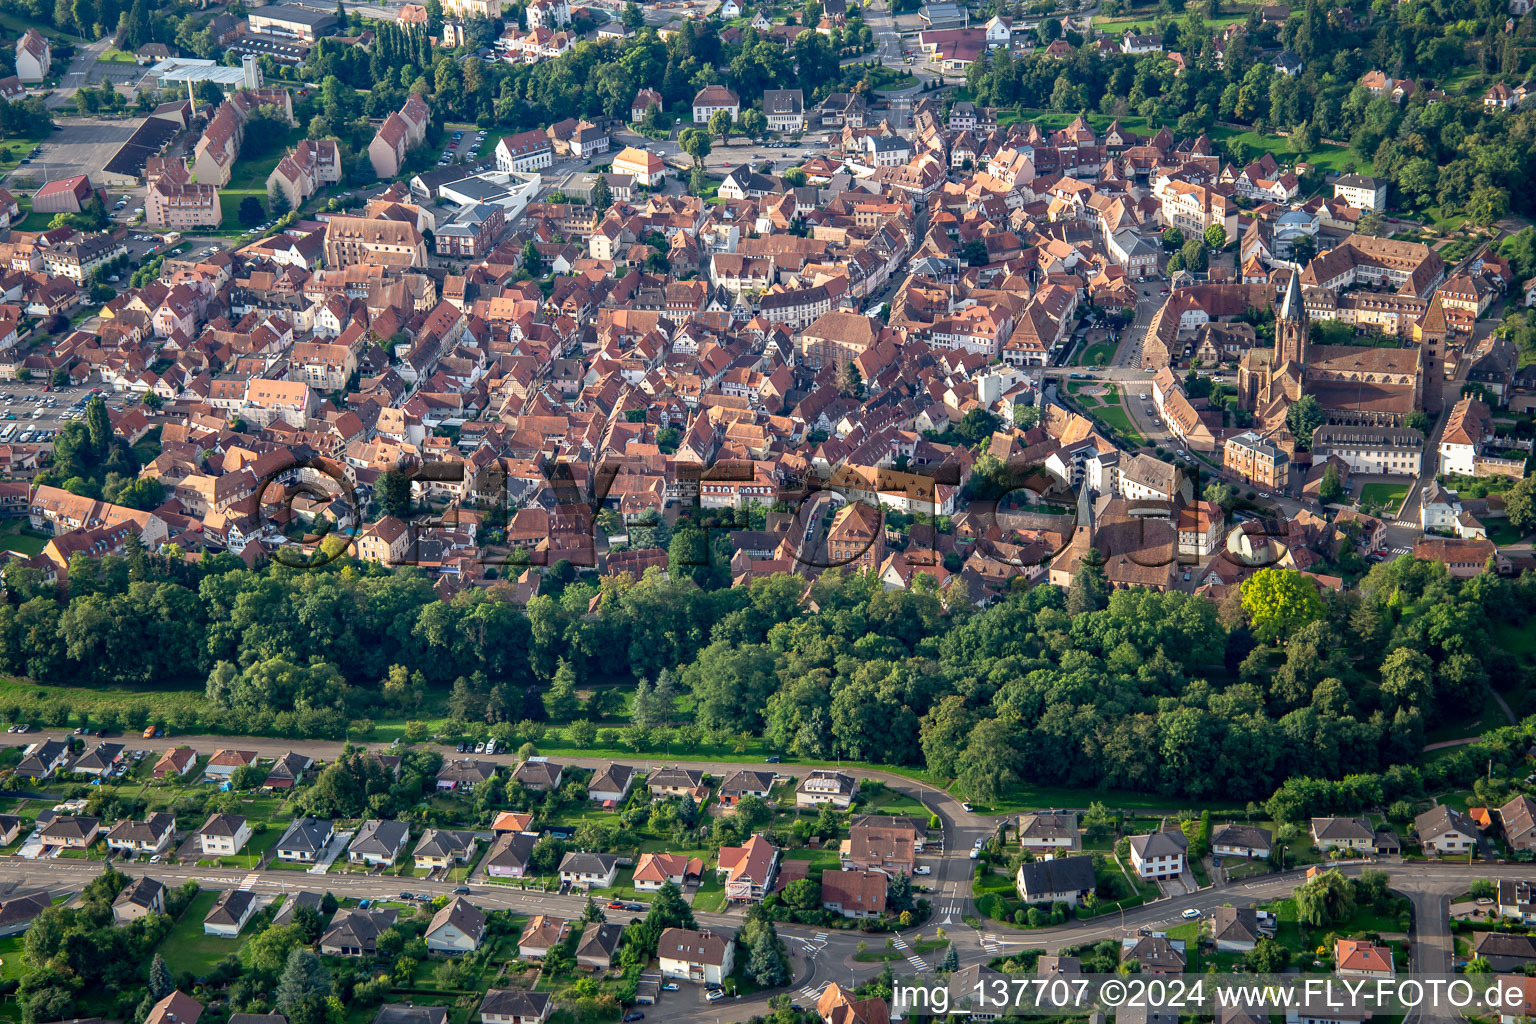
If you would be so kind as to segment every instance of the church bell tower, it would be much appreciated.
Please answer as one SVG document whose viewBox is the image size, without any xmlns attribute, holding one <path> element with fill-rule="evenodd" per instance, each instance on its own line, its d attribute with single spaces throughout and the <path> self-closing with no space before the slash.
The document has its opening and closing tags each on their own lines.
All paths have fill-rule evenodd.
<svg viewBox="0 0 1536 1024">
<path fill-rule="evenodd" d="M 1278 368 L 1289 362 L 1301 367 L 1306 365 L 1310 328 L 1299 285 L 1299 274 L 1292 270 L 1277 313 L 1275 331 L 1274 367 Z"/>
</svg>

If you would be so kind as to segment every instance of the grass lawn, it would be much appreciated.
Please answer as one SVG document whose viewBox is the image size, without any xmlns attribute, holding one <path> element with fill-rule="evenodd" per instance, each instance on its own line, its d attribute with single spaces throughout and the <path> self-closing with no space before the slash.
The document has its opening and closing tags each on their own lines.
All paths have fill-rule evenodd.
<svg viewBox="0 0 1536 1024">
<path fill-rule="evenodd" d="M 219 895 L 216 891 L 204 891 L 197 895 L 162 943 L 159 951 L 174 976 L 186 971 L 196 977 L 206 975 L 214 965 L 231 953 L 237 952 L 244 943 L 245 938 L 227 939 L 203 934 L 203 921 Z"/>
<path fill-rule="evenodd" d="M 714 871 L 706 871 L 692 902 L 692 907 L 696 912 L 711 913 L 718 913 L 724 908 L 726 901 L 723 883 Z"/>
<path fill-rule="evenodd" d="M 1184 923 L 1167 929 L 1167 938 L 1173 941 L 1183 940 L 1186 959 L 1186 972 L 1197 972 L 1200 968 L 1199 943 L 1199 930 L 1202 922 L 1197 920 Z"/>
<path fill-rule="evenodd" d="M 1536 654 L 1536 631 L 1531 630 L 1529 622 L 1502 622 L 1492 628 L 1500 648 L 1524 659 L 1529 659 Z"/>
<path fill-rule="evenodd" d="M 1139 445 L 1146 445 L 1146 439 L 1135 427 L 1128 414 L 1119 403 L 1115 402 L 1095 409 L 1094 412 L 1110 426 L 1125 435 L 1128 440 Z"/>
<path fill-rule="evenodd" d="M 206 863 L 245 869 L 254 869 L 263 855 L 271 849 L 281 839 L 284 829 L 270 824 L 265 832 L 252 836 L 239 855 L 226 857 Z M 273 867 L 283 866 L 274 860 Z"/>
<path fill-rule="evenodd" d="M 821 850 L 803 849 L 785 851 L 783 859 L 808 862 L 808 877 L 814 880 L 818 880 L 822 871 L 836 871 L 842 868 L 836 845 L 830 844 Z"/>
<path fill-rule="evenodd" d="M 1518 543 L 1529 534 L 1512 525 L 1507 519 L 1489 520 L 1488 527 L 1488 539 L 1500 546 Z"/>
<path fill-rule="evenodd" d="M 19 231 L 34 232 L 41 232 L 49 230 L 53 215 L 45 212 L 28 213 L 22 220 L 11 225 L 12 229 Z"/>
<path fill-rule="evenodd" d="M 5 550 L 13 551 L 30 557 L 41 553 L 51 537 L 26 528 L 23 521 L 17 520 L 6 524 L 0 531 L 0 544 L 3 544 Z"/>
<path fill-rule="evenodd" d="M 0 939 L 0 976 L 0 981 L 11 982 L 18 981 L 28 971 L 24 958 L 24 936 L 17 935 Z"/>
<path fill-rule="evenodd" d="M 134 54 L 112 47 L 108 47 L 97 60 L 104 62 L 127 64 L 138 64 Z"/>
<path fill-rule="evenodd" d="M 1079 357 L 1078 365 L 1091 366 L 1107 366 L 1113 357 L 1116 347 L 1115 343 L 1106 341 L 1089 346 Z"/>
<path fill-rule="evenodd" d="M 910 944 L 907 950 L 891 949 L 872 950 L 855 954 L 854 959 L 859 962 L 876 963 L 904 960 L 910 955 L 923 955 L 943 948 L 949 945 L 949 939 L 923 939 L 915 944 Z"/>
<path fill-rule="evenodd" d="M 1410 484 L 1370 483 L 1361 488 L 1360 503 L 1385 507 L 1394 514 L 1407 496 Z"/>
<path fill-rule="evenodd" d="M 69 36 L 43 23 L 30 20 L 6 12 L 0 14 L 0 25 L 12 30 L 18 35 L 24 34 L 28 28 L 35 29 L 41 34 L 56 42 L 65 42 L 77 46 L 81 41 L 76 37 Z"/>
<path fill-rule="evenodd" d="M 0 174 L 5 174 L 20 167 L 20 160 L 31 152 L 37 143 L 46 141 L 49 133 L 43 133 L 23 135 L 7 135 L 0 139 Z M 30 214 L 31 202 L 29 197 L 17 194 L 16 198 L 24 216 Z M 41 167 L 37 177 L 41 179 Z M 34 165 L 27 165 L 29 170 Z"/>
<path fill-rule="evenodd" d="M 920 817 L 925 823 L 932 812 L 919 801 L 903 794 L 890 791 L 886 791 L 863 803 L 861 813 Z"/>
<path fill-rule="evenodd" d="M 0 695 L 21 700 L 51 696 L 66 702 L 77 712 L 89 713 L 107 708 L 141 712 L 147 717 L 166 715 L 173 708 L 178 711 L 194 711 L 203 701 L 202 692 L 169 686 L 162 688 L 82 688 L 47 685 L 40 686 L 12 677 L 0 677 Z M 15 537 L 5 536 L 6 546 L 15 546 L 18 542 Z M 21 543 L 29 539 L 22 535 Z"/>
<path fill-rule="evenodd" d="M 238 224 L 238 210 L 241 201 L 248 196 L 254 196 L 261 201 L 264 211 L 268 206 L 267 179 L 277 164 L 292 146 L 305 137 L 305 130 L 301 127 L 294 127 L 263 156 L 256 159 L 237 159 L 231 170 L 231 176 L 228 185 L 220 190 L 220 202 L 224 220 L 232 224 Z"/>
</svg>

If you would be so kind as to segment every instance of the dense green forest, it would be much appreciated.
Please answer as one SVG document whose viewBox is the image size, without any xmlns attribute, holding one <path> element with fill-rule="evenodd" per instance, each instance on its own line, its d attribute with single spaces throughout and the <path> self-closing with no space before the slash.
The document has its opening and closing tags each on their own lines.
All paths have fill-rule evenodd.
<svg viewBox="0 0 1536 1024">
<path fill-rule="evenodd" d="M 741 589 L 698 584 L 686 571 L 585 580 L 557 572 L 547 591 L 520 608 L 502 584 L 439 601 L 426 574 L 414 569 L 389 572 L 347 560 L 316 571 L 250 570 L 225 555 L 194 566 L 138 552 L 72 564 L 72 595 L 63 602 L 29 570 L 8 565 L 0 614 L 0 669 L 44 683 L 203 687 L 208 700 L 173 713 L 173 727 L 337 737 L 358 718 L 410 716 L 435 696 L 459 722 L 560 723 L 590 744 L 599 723 L 637 750 L 667 741 L 730 743 L 749 736 L 786 755 L 924 767 L 987 800 L 1018 780 L 1040 785 L 1115 787 L 1194 798 L 1265 799 L 1293 775 L 1333 779 L 1419 763 L 1426 725 L 1483 705 L 1485 685 L 1523 693 L 1530 669 L 1496 643 L 1490 627 L 1536 598 L 1536 578 L 1485 575 L 1457 583 L 1438 565 L 1405 557 L 1373 567 L 1356 590 L 1324 597 L 1299 573 L 1266 569 L 1220 605 L 1186 594 L 1104 590 L 1089 569 L 1070 594 L 1049 585 L 1017 592 L 984 610 L 922 590 L 884 592 L 869 574 L 769 577 Z M 1481 769 L 1475 751 L 1426 764 L 1431 780 Z M 38 712 L 0 697 L 0 718 Z"/>
</svg>

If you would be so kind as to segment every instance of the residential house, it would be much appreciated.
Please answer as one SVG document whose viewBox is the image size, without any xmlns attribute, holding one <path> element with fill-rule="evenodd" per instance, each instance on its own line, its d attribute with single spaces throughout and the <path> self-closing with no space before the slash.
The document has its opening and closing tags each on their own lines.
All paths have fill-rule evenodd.
<svg viewBox="0 0 1536 1024">
<path fill-rule="evenodd" d="M 1220 857 L 1240 857 L 1246 859 L 1262 859 L 1268 857 L 1272 848 L 1272 834 L 1270 830 L 1250 825 L 1226 824 L 1217 828 L 1212 835 L 1211 844 L 1212 853 Z"/>
<path fill-rule="evenodd" d="M 797 807 L 818 807 L 827 803 L 837 809 L 845 809 L 849 807 L 858 788 L 856 780 L 850 775 L 831 769 L 817 769 L 805 776 L 796 787 L 795 803 Z"/>
<path fill-rule="evenodd" d="M 429 828 L 423 834 L 413 850 L 414 863 L 417 868 L 440 869 L 468 863 L 476 847 L 477 840 L 473 831 Z"/>
<path fill-rule="evenodd" d="M 719 803 L 726 807 L 735 807 L 744 796 L 751 796 L 765 800 L 769 798 L 776 781 L 775 773 L 769 771 L 737 770 L 726 776 L 719 789 Z"/>
<path fill-rule="evenodd" d="M 494 762 L 480 761 L 470 758 L 445 761 L 436 775 L 436 788 L 443 790 L 460 790 L 469 791 L 488 780 L 496 774 L 497 766 Z"/>
<path fill-rule="evenodd" d="M 216 813 L 209 817 L 197 834 L 201 852 L 208 857 L 224 857 L 238 855 L 253 834 L 244 816 Z"/>
<path fill-rule="evenodd" d="M 618 857 L 612 854 L 577 852 L 565 853 L 558 868 L 562 883 L 576 889 L 587 890 L 598 888 L 611 888 L 617 880 L 618 868 Z"/>
<path fill-rule="evenodd" d="M 1499 808 L 1498 814 L 1506 843 L 1515 851 L 1527 851 L 1536 850 L 1536 801 L 1522 794 L 1515 797 Z"/>
<path fill-rule="evenodd" d="M 1526 924 L 1536 923 L 1536 880 L 1526 879 L 1499 879 L 1498 884 L 1497 895 L 1495 903 L 1502 918 Z"/>
<path fill-rule="evenodd" d="M 658 946 L 659 967 L 663 977 L 711 985 L 721 985 L 734 971 L 734 941 L 732 937 L 713 932 L 679 928 L 668 928 L 662 933 Z"/>
<path fill-rule="evenodd" d="M 856 999 L 851 992 L 841 987 L 835 982 L 830 982 L 818 997 L 815 1007 L 816 1016 L 825 1024 L 889 1024 L 891 1017 L 890 1008 L 884 999 L 873 997 L 866 999 Z M 986 1019 L 991 1014 L 971 1014 L 971 1019 Z"/>
<path fill-rule="evenodd" d="M 822 873 L 821 884 L 822 908 L 850 919 L 879 919 L 885 914 L 889 876 L 879 871 L 845 868 L 837 871 L 826 870 Z"/>
<path fill-rule="evenodd" d="M 145 1018 L 144 1024 L 196 1024 L 204 1009 L 203 1004 L 179 991 L 173 991 L 155 1003 Z"/>
<path fill-rule="evenodd" d="M 368 909 L 354 908 L 339 912 L 321 936 L 318 945 L 322 954 L 329 956 L 372 956 L 377 954 L 377 940 L 379 935 L 394 925 L 398 916 L 397 911 L 390 909 Z"/>
<path fill-rule="evenodd" d="M 492 989 L 487 991 L 479 1007 L 479 1024 L 545 1024 L 549 1019 L 553 1006 L 552 997 L 547 993 L 522 989 Z"/>
<path fill-rule="evenodd" d="M 302 863 L 317 863 L 336 834 L 330 821 L 305 816 L 293 821 L 276 846 L 276 855 L 279 860 Z"/>
<path fill-rule="evenodd" d="M 0 938 L 11 937 L 26 931 L 38 914 L 53 905 L 47 889 L 26 894 L 10 896 L 0 900 Z"/>
<path fill-rule="evenodd" d="M 537 834 L 525 832 L 505 832 L 497 836 L 483 861 L 483 870 L 488 876 L 503 878 L 520 878 L 525 876 L 533 848 L 539 838 Z"/>
<path fill-rule="evenodd" d="M 563 775 L 563 766 L 543 758 L 535 757 L 520 763 L 513 772 L 512 779 L 527 789 L 539 792 L 551 792 L 558 789 Z"/>
<path fill-rule="evenodd" d="M 123 744 L 103 742 L 81 756 L 68 768 L 72 773 L 92 775 L 100 777 L 116 768 L 121 761 L 124 748 Z"/>
<path fill-rule="evenodd" d="M 174 815 L 166 812 L 152 812 L 142 821 L 126 819 L 117 823 L 107 833 L 107 842 L 109 849 L 120 851 L 129 857 L 139 854 L 155 855 L 164 853 L 169 847 L 175 832 L 176 820 Z"/>
<path fill-rule="evenodd" d="M 51 45 L 47 38 L 33 28 L 28 27 L 15 44 L 15 60 L 16 76 L 22 83 L 42 83 L 48 76 L 51 64 Z"/>
<path fill-rule="evenodd" d="M 1260 935 L 1257 913 L 1253 907 L 1220 906 L 1212 914 L 1212 934 L 1217 950 L 1223 952 L 1246 951 L 1254 948 Z"/>
<path fill-rule="evenodd" d="M 245 925 L 258 909 L 258 898 L 255 893 L 237 888 L 230 888 L 222 892 L 204 919 L 204 934 L 227 938 L 237 937 Z"/>
<path fill-rule="evenodd" d="M 1149 880 L 1175 878 L 1182 874 L 1186 867 L 1185 860 L 1189 840 L 1180 832 L 1159 831 L 1148 834 L 1130 837 L 1130 858 L 1133 867 L 1141 878 Z"/>
<path fill-rule="evenodd" d="M 23 755 L 15 770 L 15 774 L 22 777 L 38 780 L 46 779 L 67 766 L 69 754 L 69 745 L 66 741 L 49 739 L 30 744 L 24 751 Z"/>
<path fill-rule="evenodd" d="M 642 853 L 638 857 L 633 875 L 633 886 L 638 891 L 656 891 L 669 882 L 681 888 L 691 880 L 697 881 L 702 874 L 703 862 L 698 858 L 690 858 L 684 855 L 663 853 Z"/>
<path fill-rule="evenodd" d="M 113 902 L 113 918 L 115 924 L 124 924 L 165 911 L 164 897 L 165 885 L 157 880 L 146 876 L 142 876 L 129 882 Z"/>
<path fill-rule="evenodd" d="M 911 876 L 916 865 L 917 833 L 910 825 L 883 826 L 877 825 L 851 824 L 845 858 L 851 866 L 863 869 L 878 870 L 892 877 L 901 872 Z"/>
<path fill-rule="evenodd" d="M 587 787 L 588 799 L 607 806 L 617 806 L 627 798 L 632 787 L 636 772 L 631 766 L 610 762 L 607 766 L 595 772 Z"/>
<path fill-rule="evenodd" d="M 1523 935 L 1497 931 L 1481 931 L 1474 943 L 1472 951 L 1474 957 L 1486 960 L 1494 972 L 1502 973 L 1517 972 L 1522 973 L 1529 967 L 1536 964 L 1536 936 Z"/>
<path fill-rule="evenodd" d="M 1364 940 L 1336 939 L 1334 953 L 1335 973 L 1344 978 L 1357 978 L 1372 979 L 1390 978 L 1395 974 L 1391 947 Z"/>
<path fill-rule="evenodd" d="M 753 902 L 760 901 L 771 889 L 777 870 L 779 851 L 760 834 L 754 834 L 743 846 L 722 846 L 719 851 L 719 872 L 726 876 L 725 888 L 728 900 Z"/>
<path fill-rule="evenodd" d="M 1020 845 L 1036 855 L 1074 852 L 1081 849 L 1081 836 L 1076 813 L 1037 812 L 1020 815 L 1016 826 Z"/>
<path fill-rule="evenodd" d="M 57 815 L 48 821 L 39 832 L 39 839 L 44 847 L 55 847 L 64 849 L 85 850 L 95 842 L 101 833 L 101 820 L 95 817 L 72 815 Z"/>
<path fill-rule="evenodd" d="M 383 1005 L 373 1019 L 372 1024 L 447 1024 L 449 1007 L 435 1006 L 395 1005 Z"/>
<path fill-rule="evenodd" d="M 210 759 L 204 770 L 206 776 L 217 779 L 230 779 L 238 768 L 254 766 L 259 758 L 257 752 L 231 749 L 219 749 Z"/>
<path fill-rule="evenodd" d="M 1023 862 L 1015 875 L 1015 886 L 1020 898 L 1028 903 L 1064 903 L 1075 907 L 1096 885 L 1092 856 L 1063 856 L 1059 855 Z"/>
<path fill-rule="evenodd" d="M 571 928 L 571 923 L 566 920 L 545 915 L 534 915 L 528 922 L 518 940 L 518 954 L 520 958 L 542 960 L 552 949 L 566 940 Z"/>
<path fill-rule="evenodd" d="M 703 771 L 675 768 L 661 768 L 652 773 L 647 780 L 647 788 L 653 798 L 679 798 L 690 795 L 697 803 L 707 794 Z"/>
<path fill-rule="evenodd" d="M 426 946 L 430 952 L 448 954 L 460 954 L 471 953 L 478 949 L 485 935 L 487 919 L 484 913 L 460 897 L 456 897 L 433 916 L 424 935 Z"/>
<path fill-rule="evenodd" d="M 357 830 L 349 845 L 347 855 L 349 863 L 374 866 L 394 864 L 409 842 L 410 830 L 408 823 L 395 820 L 367 819 Z"/>
<path fill-rule="evenodd" d="M 1122 962 L 1139 964 L 1141 974 L 1182 974 L 1186 966 L 1185 943 L 1181 940 L 1171 940 L 1163 933 L 1140 934 L 1122 939 Z"/>
<path fill-rule="evenodd" d="M 575 955 L 578 966 L 594 971 L 604 971 L 611 967 L 623 935 L 624 927 L 616 923 L 594 922 L 587 924 L 578 940 Z"/>
<path fill-rule="evenodd" d="M 313 760 L 310 756 L 291 751 L 276 760 L 269 771 L 266 779 L 263 784 L 263 788 L 271 790 L 290 790 L 299 784 L 313 764 Z"/>
<path fill-rule="evenodd" d="M 1466 854 L 1476 848 L 1482 837 L 1481 829 L 1466 814 L 1441 804 L 1415 817 L 1415 829 L 1424 854 L 1432 856 Z"/>
<path fill-rule="evenodd" d="M 187 775 L 197 763 L 197 754 L 189 747 L 175 747 L 165 751 L 155 764 L 152 771 L 153 777 L 159 779 Z"/>
<path fill-rule="evenodd" d="M 1363 818 L 1315 818 L 1311 818 L 1310 831 L 1314 845 L 1321 850 L 1347 849 L 1361 851 L 1370 850 L 1374 837 L 1374 831 Z"/>
</svg>

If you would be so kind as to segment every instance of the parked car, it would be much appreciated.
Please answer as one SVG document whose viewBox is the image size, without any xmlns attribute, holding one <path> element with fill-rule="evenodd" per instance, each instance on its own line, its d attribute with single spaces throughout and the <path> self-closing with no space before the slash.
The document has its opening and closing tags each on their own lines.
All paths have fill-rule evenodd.
<svg viewBox="0 0 1536 1024">
<path fill-rule="evenodd" d="M 662 991 L 671 992 L 680 991 L 680 986 L 674 982 L 667 982 L 660 987 Z"/>
<path fill-rule="evenodd" d="M 914 875 L 925 876 L 931 874 L 931 867 L 927 865 L 921 865 L 914 868 Z"/>
<path fill-rule="evenodd" d="M 726 993 L 721 989 L 716 988 L 707 992 L 705 996 L 707 1001 L 714 1002 L 724 998 Z"/>
<path fill-rule="evenodd" d="M 645 1016 L 644 1012 L 640 1011 L 633 1011 L 624 1015 L 623 1022 L 631 1022 L 643 1020 Z"/>
</svg>

